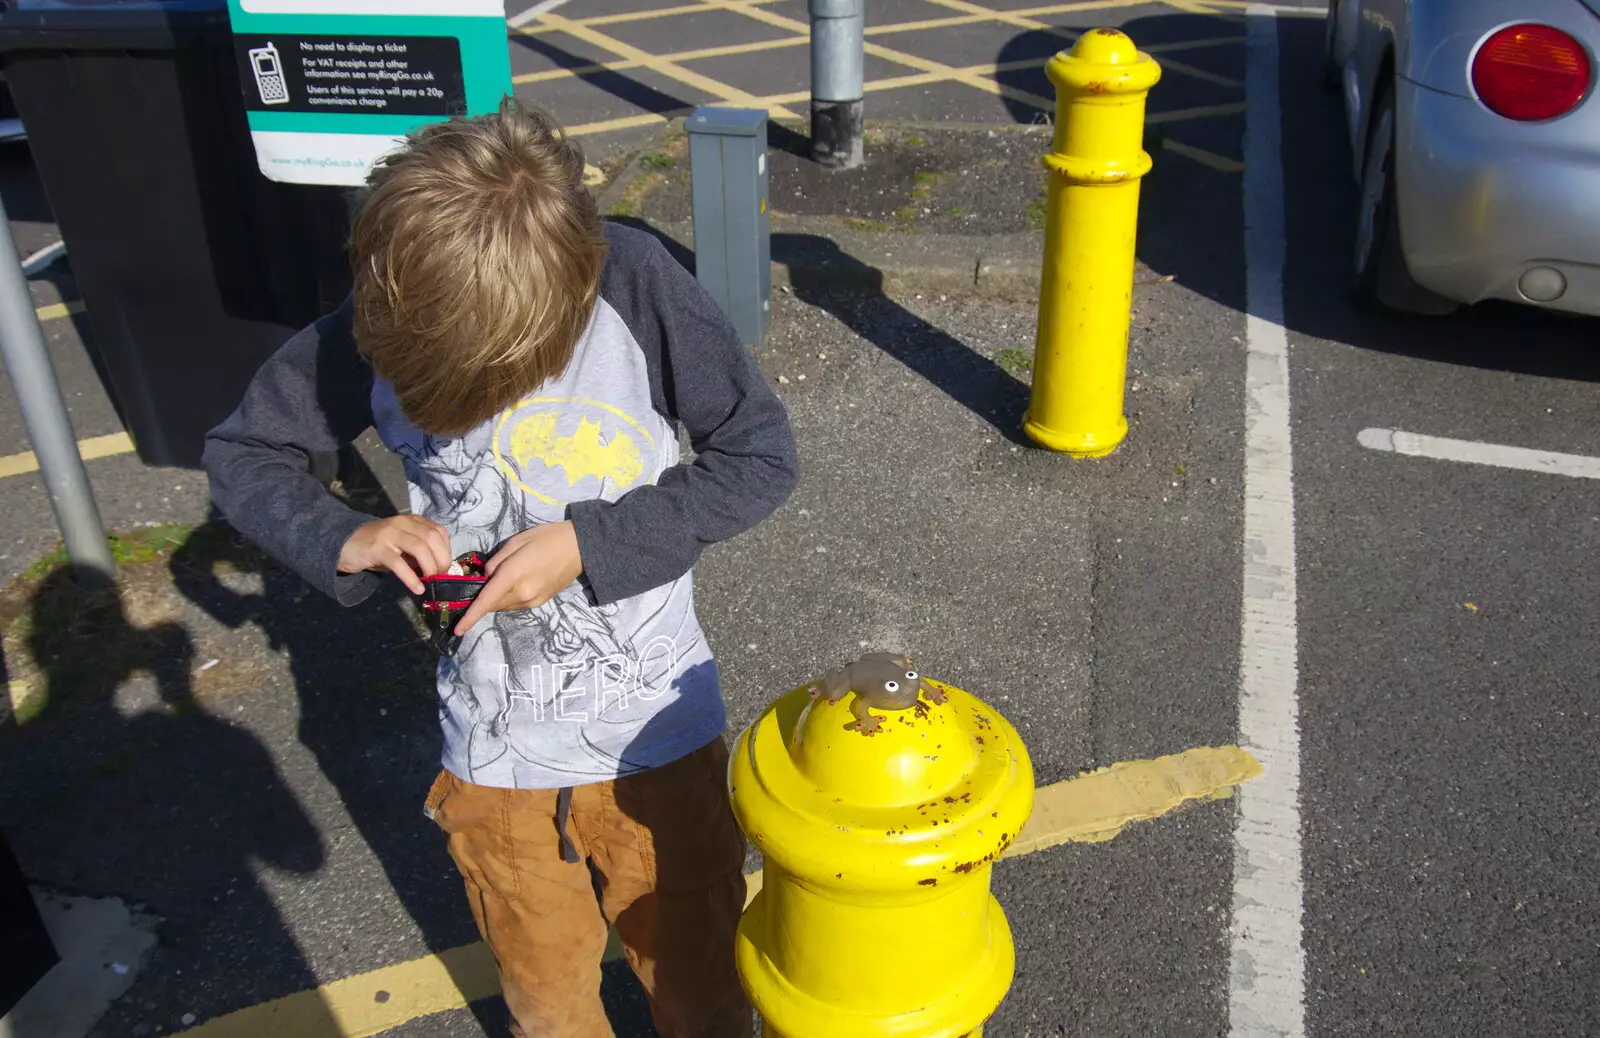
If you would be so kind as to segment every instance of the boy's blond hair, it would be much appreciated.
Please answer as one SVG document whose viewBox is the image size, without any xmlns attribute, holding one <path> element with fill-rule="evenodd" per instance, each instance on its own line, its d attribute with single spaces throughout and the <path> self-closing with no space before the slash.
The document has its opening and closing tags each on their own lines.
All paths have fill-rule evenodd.
<svg viewBox="0 0 1600 1038">
<path fill-rule="evenodd" d="M 355 341 L 378 375 L 392 383 L 404 414 L 423 431 L 456 437 L 480 424 L 565 370 L 594 310 L 605 242 L 595 202 L 583 182 L 583 154 L 553 119 L 508 97 L 494 115 L 453 119 L 416 130 L 404 148 L 377 164 L 352 234 Z"/>
</svg>

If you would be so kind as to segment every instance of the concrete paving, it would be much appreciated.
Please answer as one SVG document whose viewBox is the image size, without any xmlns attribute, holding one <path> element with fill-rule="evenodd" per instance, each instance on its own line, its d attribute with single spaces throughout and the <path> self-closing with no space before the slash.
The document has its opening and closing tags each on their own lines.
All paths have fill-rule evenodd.
<svg viewBox="0 0 1600 1038">
<path fill-rule="evenodd" d="M 157 941 L 151 921 L 136 915 L 118 898 L 89 898 L 40 893 L 36 898 L 39 912 L 60 960 L 6 1015 L 0 1017 L 0 1038 L 48 1038 L 87 1033 L 107 1008 L 131 986 Z"/>
</svg>

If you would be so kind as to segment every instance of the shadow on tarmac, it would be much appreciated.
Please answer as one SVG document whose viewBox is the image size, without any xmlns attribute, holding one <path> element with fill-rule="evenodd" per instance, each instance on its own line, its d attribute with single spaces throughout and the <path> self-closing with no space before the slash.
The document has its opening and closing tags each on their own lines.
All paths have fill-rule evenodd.
<svg viewBox="0 0 1600 1038">
<path fill-rule="evenodd" d="M 829 313 L 856 333 L 902 363 L 988 423 L 1011 443 L 1030 445 L 1020 428 L 1030 398 L 1028 386 L 959 340 L 904 307 L 885 294 L 883 272 L 842 251 L 830 238 L 808 234 L 780 233 L 772 236 L 773 261 L 791 267 L 790 283 L 796 297 Z M 631 217 L 611 217 L 609 221 L 651 233 L 692 274 L 695 268 L 694 253 L 646 221 Z"/>
<path fill-rule="evenodd" d="M 146 998 L 161 988 L 207 1016 L 319 983 L 257 874 L 263 866 L 300 876 L 315 874 L 326 861 L 325 843 L 264 745 L 252 734 L 198 704 L 189 679 L 196 661 L 189 633 L 175 622 L 139 627 L 130 619 L 120 590 L 68 565 L 45 576 L 28 606 L 26 644 L 43 672 L 42 704 L 23 726 L 9 712 L 0 728 L 4 821 L 26 873 L 48 876 L 52 887 L 75 893 L 122 896 L 161 919 L 159 960 L 146 970 Z M 119 702 L 138 675 L 150 678 L 155 694 L 142 710 Z M 122 1019 L 101 1022 L 115 1033 L 137 1025 L 138 1007 L 124 1003 Z M 174 966 L 187 975 L 168 976 Z"/>
</svg>

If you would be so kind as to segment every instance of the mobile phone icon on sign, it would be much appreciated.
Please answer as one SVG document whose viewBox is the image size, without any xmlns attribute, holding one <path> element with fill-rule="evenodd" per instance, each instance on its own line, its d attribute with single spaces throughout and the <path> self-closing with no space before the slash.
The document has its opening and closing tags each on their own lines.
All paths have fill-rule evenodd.
<svg viewBox="0 0 1600 1038">
<path fill-rule="evenodd" d="M 279 53 L 273 43 L 269 42 L 266 46 L 248 51 L 255 80 L 262 103 L 269 105 L 287 103 L 289 99 L 286 82 L 282 73 Z"/>
</svg>

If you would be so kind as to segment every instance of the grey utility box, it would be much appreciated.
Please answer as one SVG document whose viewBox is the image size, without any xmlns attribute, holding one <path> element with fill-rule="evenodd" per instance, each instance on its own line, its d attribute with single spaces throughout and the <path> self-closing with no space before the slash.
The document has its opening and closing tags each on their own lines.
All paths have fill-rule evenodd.
<svg viewBox="0 0 1600 1038">
<path fill-rule="evenodd" d="M 730 318 L 746 346 L 761 343 L 770 320 L 771 265 L 770 220 L 768 209 L 767 115 L 765 110 L 704 106 L 693 113 L 686 123 L 690 144 L 694 242 L 697 278 Z"/>
</svg>

